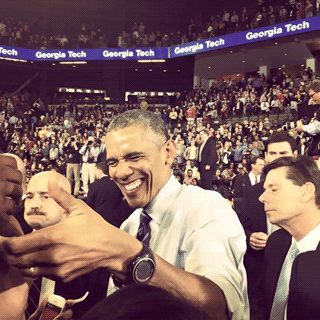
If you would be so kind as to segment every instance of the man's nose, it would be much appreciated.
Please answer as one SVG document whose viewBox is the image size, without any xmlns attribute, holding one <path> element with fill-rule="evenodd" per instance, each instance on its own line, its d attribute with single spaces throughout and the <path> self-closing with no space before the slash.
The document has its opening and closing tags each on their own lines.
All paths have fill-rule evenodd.
<svg viewBox="0 0 320 320">
<path fill-rule="evenodd" d="M 120 160 L 116 169 L 115 177 L 118 179 L 122 180 L 126 180 L 133 172 L 133 170 L 130 166 L 130 165 L 126 160 L 122 159 L 123 160 Z"/>
<path fill-rule="evenodd" d="M 33 209 L 36 209 L 41 207 L 41 204 L 38 198 L 39 197 L 33 197 L 30 201 L 29 199 L 30 203 L 30 207 Z"/>
<path fill-rule="evenodd" d="M 267 202 L 266 195 L 266 191 L 264 191 L 259 198 L 259 201 L 263 203 Z"/>
</svg>

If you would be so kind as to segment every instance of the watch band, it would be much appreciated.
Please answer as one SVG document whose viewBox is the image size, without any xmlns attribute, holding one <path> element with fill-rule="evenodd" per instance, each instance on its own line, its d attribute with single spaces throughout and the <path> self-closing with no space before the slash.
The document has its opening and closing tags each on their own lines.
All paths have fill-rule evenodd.
<svg viewBox="0 0 320 320">
<path fill-rule="evenodd" d="M 120 288 L 121 287 L 132 283 L 143 284 L 147 284 L 151 279 L 156 269 L 156 264 L 154 255 L 152 251 L 149 247 L 142 243 L 143 247 L 141 252 L 132 260 L 128 269 L 128 274 L 125 280 L 123 281 L 113 275 L 112 277 L 115 285 Z"/>
</svg>

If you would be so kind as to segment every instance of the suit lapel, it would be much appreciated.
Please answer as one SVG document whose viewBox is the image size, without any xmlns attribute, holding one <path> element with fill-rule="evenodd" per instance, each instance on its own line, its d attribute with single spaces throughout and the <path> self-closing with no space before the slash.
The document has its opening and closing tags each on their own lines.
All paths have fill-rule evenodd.
<svg viewBox="0 0 320 320">
<path fill-rule="evenodd" d="M 284 229 L 281 229 L 273 233 L 270 237 L 269 237 L 265 253 L 265 261 L 264 265 L 265 275 L 264 282 L 265 280 L 265 290 L 267 301 L 266 300 L 269 315 L 270 313 L 274 296 L 278 280 L 281 270 L 284 261 L 291 244 L 292 238 L 290 234 Z"/>
</svg>

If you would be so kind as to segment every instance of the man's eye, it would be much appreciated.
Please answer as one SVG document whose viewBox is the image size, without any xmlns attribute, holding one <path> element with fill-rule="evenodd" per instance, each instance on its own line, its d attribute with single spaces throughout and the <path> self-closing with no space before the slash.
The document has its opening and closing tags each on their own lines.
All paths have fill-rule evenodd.
<svg viewBox="0 0 320 320">
<path fill-rule="evenodd" d="M 107 161 L 107 165 L 110 167 L 112 167 L 116 166 L 118 162 L 116 161 Z"/>
<path fill-rule="evenodd" d="M 128 161 L 132 161 L 135 162 L 141 159 L 143 156 L 139 155 L 135 155 L 137 156 L 133 156 L 127 159 L 130 160 Z"/>
</svg>

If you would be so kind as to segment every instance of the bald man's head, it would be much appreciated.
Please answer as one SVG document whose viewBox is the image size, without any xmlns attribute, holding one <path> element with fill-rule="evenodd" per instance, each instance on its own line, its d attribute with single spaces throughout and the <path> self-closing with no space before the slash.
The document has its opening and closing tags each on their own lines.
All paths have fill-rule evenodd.
<svg viewBox="0 0 320 320">
<path fill-rule="evenodd" d="M 26 195 L 24 217 L 27 223 L 34 229 L 38 230 L 58 223 L 66 218 L 67 212 L 52 198 L 48 192 L 48 181 L 56 181 L 59 186 L 71 194 L 71 187 L 69 181 L 62 175 L 54 171 L 44 171 L 46 172 L 41 172 L 33 176 L 28 183 Z"/>
</svg>

